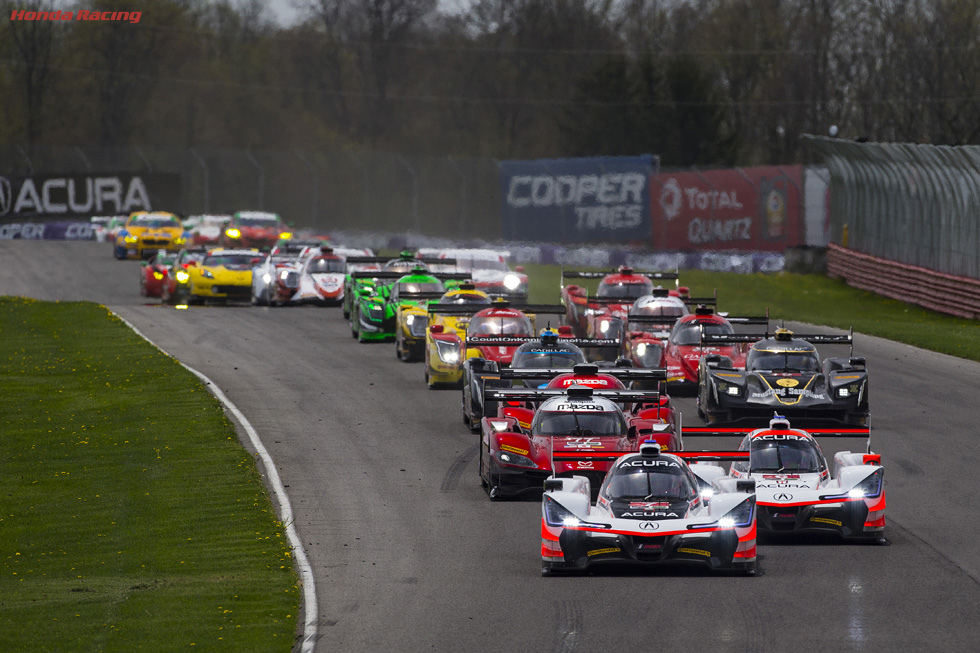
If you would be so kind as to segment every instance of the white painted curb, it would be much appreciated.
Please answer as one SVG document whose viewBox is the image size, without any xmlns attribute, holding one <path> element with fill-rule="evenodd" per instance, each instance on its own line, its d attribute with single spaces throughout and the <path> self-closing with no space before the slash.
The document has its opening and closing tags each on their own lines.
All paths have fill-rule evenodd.
<svg viewBox="0 0 980 653">
<path fill-rule="evenodd" d="M 317 603 L 313 571 L 294 524 L 294 516 L 289 499 L 272 459 L 257 433 L 245 416 L 209 377 L 177 360 L 182 366 L 201 380 L 208 389 L 234 416 L 244 429 L 263 466 L 279 505 L 280 519 L 285 527 L 288 540 L 293 550 L 294 558 L 299 569 L 304 594 L 304 631 L 300 649 L 301 653 L 314 653 L 317 630 Z M 126 319 L 107 309 L 113 315 L 119 319 L 138 335 L 165 354 L 174 358 L 151 340 Z"/>
</svg>

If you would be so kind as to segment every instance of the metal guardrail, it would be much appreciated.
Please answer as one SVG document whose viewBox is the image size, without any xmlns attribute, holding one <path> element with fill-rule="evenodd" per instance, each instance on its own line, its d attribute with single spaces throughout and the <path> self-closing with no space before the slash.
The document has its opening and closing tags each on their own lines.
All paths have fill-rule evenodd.
<svg viewBox="0 0 980 653">
<path fill-rule="evenodd" d="M 898 263 L 830 244 L 827 256 L 827 271 L 829 276 L 843 279 L 848 285 L 901 301 L 913 303 L 937 311 L 969 319 L 980 319 L 980 281 L 938 272 L 920 267 Z"/>
</svg>

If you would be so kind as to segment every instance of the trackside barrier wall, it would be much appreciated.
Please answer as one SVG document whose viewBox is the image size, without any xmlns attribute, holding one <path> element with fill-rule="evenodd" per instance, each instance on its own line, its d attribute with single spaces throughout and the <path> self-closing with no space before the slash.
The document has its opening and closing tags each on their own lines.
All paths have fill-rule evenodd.
<svg viewBox="0 0 980 653">
<path fill-rule="evenodd" d="M 980 280 L 950 275 L 920 267 L 901 264 L 847 249 L 835 244 L 830 244 L 827 256 L 828 276 L 844 279 L 849 285 L 895 299 L 916 304 L 937 311 L 970 319 L 980 318 Z"/>
</svg>

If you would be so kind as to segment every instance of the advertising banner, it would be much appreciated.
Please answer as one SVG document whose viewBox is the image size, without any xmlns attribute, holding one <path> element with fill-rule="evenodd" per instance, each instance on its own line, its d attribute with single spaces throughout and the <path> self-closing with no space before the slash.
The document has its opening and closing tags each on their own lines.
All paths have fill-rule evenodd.
<svg viewBox="0 0 980 653">
<path fill-rule="evenodd" d="M 773 166 L 752 168 L 658 174 L 651 177 L 652 248 L 659 250 L 690 251 L 717 251 L 728 250 L 751 251 L 779 251 L 804 244 L 802 220 L 803 211 L 802 166 Z"/>
<path fill-rule="evenodd" d="M 650 235 L 650 176 L 658 169 L 658 159 L 650 154 L 636 157 L 602 157 L 567 159 L 550 159 L 500 162 L 499 169 L 501 187 L 501 220 L 502 238 L 510 240 L 576 243 L 611 242 L 648 242 Z"/>
<path fill-rule="evenodd" d="M 24 177 L 0 177 L 0 223 L 10 223 L 38 219 L 87 219 L 92 215 L 128 214 L 133 211 L 148 210 L 164 210 L 177 211 L 181 200 L 180 175 L 165 173 L 134 174 L 130 173 L 105 173 L 101 174 L 35 175 Z"/>
</svg>

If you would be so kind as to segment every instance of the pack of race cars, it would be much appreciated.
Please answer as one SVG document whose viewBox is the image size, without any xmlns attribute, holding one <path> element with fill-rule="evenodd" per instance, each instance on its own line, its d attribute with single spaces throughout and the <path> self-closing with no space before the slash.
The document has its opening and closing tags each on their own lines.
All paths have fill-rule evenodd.
<svg viewBox="0 0 980 653">
<path fill-rule="evenodd" d="M 176 235 L 141 266 L 140 292 L 176 305 L 233 300 L 268 306 L 305 303 L 340 306 L 356 340 L 393 342 L 398 360 L 420 363 L 428 387 L 457 389 L 464 423 L 478 435 L 479 480 L 491 500 L 524 496 L 541 497 L 541 573 L 577 572 L 607 563 L 658 564 L 670 562 L 698 563 L 714 570 L 756 573 L 758 533 L 832 532 L 846 541 L 883 542 L 885 498 L 882 459 L 870 449 L 868 376 L 864 357 L 819 358 L 816 345 L 853 346 L 852 334 L 799 334 L 770 326 L 769 316 L 732 316 L 716 310 L 717 297 L 693 298 L 674 272 L 650 272 L 623 267 L 607 272 L 562 270 L 561 305 L 535 305 L 527 302 L 527 279 L 522 270 L 507 271 L 506 253 L 466 249 L 410 251 L 391 257 L 294 238 L 277 238 L 268 253 L 252 247 L 175 247 Z M 167 218 L 153 213 L 116 236 L 113 254 L 141 253 L 161 236 Z M 667 392 L 694 394 L 703 425 L 686 426 Z M 829 465 L 817 440 L 855 437 L 866 441 L 862 451 L 837 451 Z M 738 447 L 689 448 L 690 441 L 739 437 Z M 564 283 L 565 279 L 598 281 L 596 291 Z M 228 228 L 242 230 L 255 216 L 249 213 Z M 490 263 L 486 275 L 476 267 L 484 259 Z M 136 224 L 147 228 L 132 242 Z"/>
</svg>

